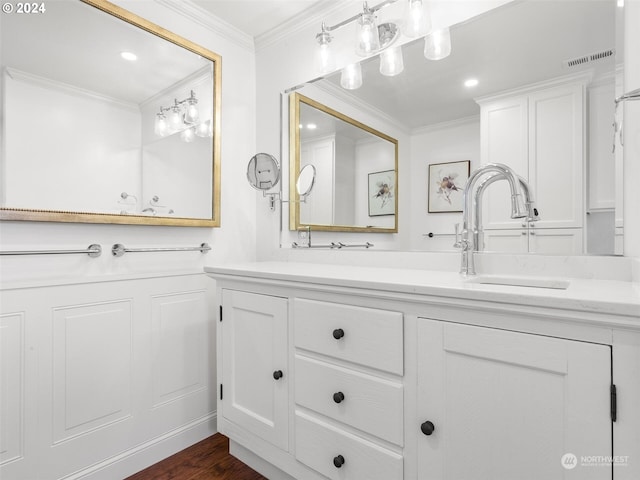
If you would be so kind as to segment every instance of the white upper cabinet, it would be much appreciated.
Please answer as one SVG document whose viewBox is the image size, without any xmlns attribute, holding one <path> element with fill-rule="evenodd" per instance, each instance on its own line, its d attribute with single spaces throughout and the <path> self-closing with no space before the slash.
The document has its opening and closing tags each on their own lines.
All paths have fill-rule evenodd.
<svg viewBox="0 0 640 480">
<path fill-rule="evenodd" d="M 510 95 L 479 100 L 481 108 L 481 163 L 503 163 L 509 166 L 529 183 L 541 218 L 536 224 L 536 228 L 583 228 L 584 180 L 584 122 L 585 84 L 573 82 Z M 484 229 L 521 228 L 521 220 L 510 219 L 510 193 L 505 182 L 491 186 L 486 195 Z"/>
</svg>

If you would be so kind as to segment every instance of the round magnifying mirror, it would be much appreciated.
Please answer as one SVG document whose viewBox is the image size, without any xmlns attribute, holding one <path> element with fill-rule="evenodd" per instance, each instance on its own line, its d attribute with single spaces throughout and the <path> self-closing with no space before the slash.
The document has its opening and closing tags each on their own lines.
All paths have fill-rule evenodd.
<svg viewBox="0 0 640 480">
<path fill-rule="evenodd" d="M 274 187 L 278 184 L 280 177 L 280 168 L 278 162 L 272 155 L 265 153 L 258 153 L 251 158 L 248 164 L 247 171 L 247 178 L 252 187 L 259 190 L 266 191 Z"/>
<path fill-rule="evenodd" d="M 316 174 L 316 170 L 314 166 L 310 164 L 303 167 L 300 171 L 296 184 L 296 188 L 298 193 L 301 197 L 306 197 L 311 191 L 314 185 Z"/>
</svg>

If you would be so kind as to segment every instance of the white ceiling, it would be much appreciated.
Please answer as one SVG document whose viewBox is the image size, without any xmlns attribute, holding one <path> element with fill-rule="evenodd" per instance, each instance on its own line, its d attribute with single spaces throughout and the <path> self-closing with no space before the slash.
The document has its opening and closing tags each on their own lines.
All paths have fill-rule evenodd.
<svg viewBox="0 0 640 480">
<path fill-rule="evenodd" d="M 251 1 L 245 0 L 190 0 L 195 4 L 206 10 L 254 38 L 271 30 L 316 4 L 323 3 L 323 0 L 255 0 Z"/>
</svg>

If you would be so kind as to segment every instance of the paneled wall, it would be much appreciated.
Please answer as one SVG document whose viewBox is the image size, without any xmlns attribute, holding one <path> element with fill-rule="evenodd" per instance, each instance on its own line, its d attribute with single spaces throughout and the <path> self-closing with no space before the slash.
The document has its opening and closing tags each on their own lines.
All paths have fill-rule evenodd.
<svg viewBox="0 0 640 480">
<path fill-rule="evenodd" d="M 1 293 L 0 329 L 1 355 L 0 477 L 15 480 L 74 478 L 110 479 L 125 477 L 166 456 L 169 445 L 179 443 L 187 445 L 215 432 L 215 322 L 213 281 L 201 273 L 114 281 L 98 281 L 6 290 Z"/>
</svg>

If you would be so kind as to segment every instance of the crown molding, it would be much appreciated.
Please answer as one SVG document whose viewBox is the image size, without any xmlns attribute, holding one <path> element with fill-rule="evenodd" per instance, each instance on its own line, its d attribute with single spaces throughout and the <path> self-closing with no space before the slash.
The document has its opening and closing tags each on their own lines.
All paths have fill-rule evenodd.
<svg viewBox="0 0 640 480">
<path fill-rule="evenodd" d="M 411 136 L 430 133 L 441 130 L 446 129 L 458 127 L 470 124 L 479 123 L 480 121 L 480 115 L 474 115 L 456 119 L 439 123 L 417 127 L 411 130 Z"/>
<path fill-rule="evenodd" d="M 309 28 L 315 25 L 320 33 L 322 21 L 340 11 L 353 9 L 354 2 L 350 2 L 334 0 L 320 0 L 308 8 L 268 31 L 255 37 L 255 50 L 258 51 L 289 37 L 301 31 Z"/>
<path fill-rule="evenodd" d="M 173 11 L 195 23 L 200 25 L 209 30 L 254 53 L 255 49 L 254 38 L 203 8 L 195 4 L 190 0 L 153 0 L 158 4 L 168 9 Z"/>
<path fill-rule="evenodd" d="M 315 87 L 331 95 L 335 98 L 351 105 L 359 110 L 376 118 L 379 118 L 398 129 L 403 133 L 409 135 L 411 134 L 411 129 L 404 123 L 402 119 L 397 118 L 379 109 L 372 106 L 346 90 L 330 82 L 323 82 L 322 84 L 318 83 L 314 83 Z"/>
</svg>

